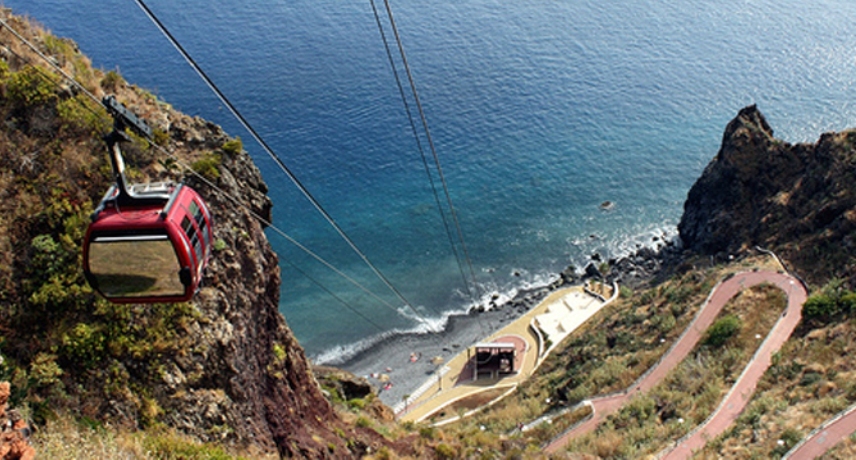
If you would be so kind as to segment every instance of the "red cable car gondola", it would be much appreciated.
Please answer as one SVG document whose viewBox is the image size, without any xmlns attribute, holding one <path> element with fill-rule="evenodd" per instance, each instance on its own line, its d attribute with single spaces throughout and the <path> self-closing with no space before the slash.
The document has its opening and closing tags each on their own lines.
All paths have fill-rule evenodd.
<svg viewBox="0 0 856 460">
<path fill-rule="evenodd" d="M 149 127 L 110 96 L 103 101 L 115 120 L 114 131 L 105 137 L 111 157 L 116 183 L 110 188 L 93 215 L 84 240 L 84 273 L 91 286 L 111 302 L 122 303 L 178 302 L 190 300 L 198 289 L 202 274 L 209 258 L 212 233 L 210 212 L 198 193 L 188 186 L 181 184 L 158 183 L 127 186 L 124 176 L 124 166 L 118 143 L 128 140 L 124 132 L 125 126 L 150 139 L 151 133 Z"/>
</svg>

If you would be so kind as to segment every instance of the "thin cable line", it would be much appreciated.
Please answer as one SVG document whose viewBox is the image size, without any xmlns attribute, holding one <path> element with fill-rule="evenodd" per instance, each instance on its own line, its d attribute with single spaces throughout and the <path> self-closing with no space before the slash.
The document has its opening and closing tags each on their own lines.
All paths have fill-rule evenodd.
<svg viewBox="0 0 856 460">
<path fill-rule="evenodd" d="M 134 0 L 177 50 L 218 97 L 265 151 L 277 164 L 304 196 L 336 231 L 351 248 L 389 289 L 427 325 L 427 321 L 419 312 L 367 257 L 317 200 L 261 137 L 225 95 L 209 77 L 147 6 L 143 0 Z"/>
<path fill-rule="evenodd" d="M 474 286 L 478 286 L 474 269 L 465 242 L 462 230 L 449 190 L 430 131 L 428 125 L 426 116 L 417 91 L 414 79 L 407 60 L 403 46 L 392 12 L 390 5 L 388 0 L 384 0 L 386 10 L 398 47 L 415 102 L 418 110 L 429 147 L 434 159 L 438 174 L 441 180 L 452 218 L 456 228 L 461 246 L 463 252 L 470 271 Z"/>
<path fill-rule="evenodd" d="M 413 118 L 412 112 L 399 76 L 397 68 L 374 0 L 370 0 L 375 19 L 379 30 L 399 93 L 406 112 L 410 127 L 423 163 L 424 168 L 430 184 L 440 216 L 454 256 L 456 260 L 464 285 L 472 299 L 474 296 L 473 291 L 466 277 L 461 259 L 454 241 L 450 227 L 441 203 L 435 182 L 431 173 L 427 158 Z"/>
<path fill-rule="evenodd" d="M 316 279 L 301 269 L 295 264 L 287 259 L 286 261 L 292 268 L 314 283 L 317 287 L 321 289 L 355 314 L 376 328 L 381 334 L 387 331 L 383 328 L 374 321 L 358 310 L 332 291 L 322 284 Z"/>
<path fill-rule="evenodd" d="M 374 0 L 370 0 L 378 29 L 382 39 L 387 56 L 411 129 L 416 145 L 421 157 L 425 171 L 431 187 L 437 208 L 439 213 L 452 251 L 459 269 L 463 284 L 469 295 L 471 302 L 476 303 L 478 299 L 474 279 L 472 286 L 468 280 L 462 264 L 461 257 L 455 244 L 451 230 L 440 200 L 436 185 L 428 163 L 421 139 L 418 133 L 411 109 L 398 73 L 397 67 L 394 59 Z M 485 328 L 480 316 L 477 316 L 477 323 L 482 334 L 485 335 Z"/>
</svg>

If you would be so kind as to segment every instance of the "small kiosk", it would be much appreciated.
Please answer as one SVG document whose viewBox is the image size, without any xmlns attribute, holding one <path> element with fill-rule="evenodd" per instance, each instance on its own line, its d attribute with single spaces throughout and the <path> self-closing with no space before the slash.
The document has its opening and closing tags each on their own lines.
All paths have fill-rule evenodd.
<svg viewBox="0 0 856 460">
<path fill-rule="evenodd" d="M 477 343 L 470 349 L 468 349 L 468 359 L 473 365 L 473 380 L 477 380 L 481 378 L 499 378 L 503 376 L 514 374 L 518 371 L 516 364 L 517 347 L 514 343 L 500 342 L 492 342 L 490 343 Z M 471 353 L 476 355 L 474 360 Z"/>
</svg>

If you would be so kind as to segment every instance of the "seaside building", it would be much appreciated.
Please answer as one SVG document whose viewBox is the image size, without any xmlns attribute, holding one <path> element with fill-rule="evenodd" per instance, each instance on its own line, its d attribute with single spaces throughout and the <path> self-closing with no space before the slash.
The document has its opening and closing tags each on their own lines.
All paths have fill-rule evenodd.
<svg viewBox="0 0 856 460">
<path fill-rule="evenodd" d="M 485 342 L 477 343 L 467 351 L 468 355 L 468 367 L 471 367 L 473 381 L 483 378 L 488 379 L 496 379 L 515 374 L 519 371 L 519 366 L 518 351 L 519 345 L 511 341 L 497 341 L 487 343 Z"/>
</svg>

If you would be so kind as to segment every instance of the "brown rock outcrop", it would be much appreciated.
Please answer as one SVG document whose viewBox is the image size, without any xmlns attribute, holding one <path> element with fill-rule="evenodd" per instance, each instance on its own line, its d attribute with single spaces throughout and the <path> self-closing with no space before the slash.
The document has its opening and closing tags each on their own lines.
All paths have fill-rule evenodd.
<svg viewBox="0 0 856 460">
<path fill-rule="evenodd" d="M 195 346 L 177 355 L 163 371 L 161 381 L 150 382 L 164 410 L 163 421 L 201 439 L 249 444 L 268 450 L 277 450 L 285 457 L 314 458 L 359 456 L 384 444 L 382 438 L 371 430 L 351 428 L 338 418 L 315 379 L 303 351 L 278 310 L 281 279 L 277 257 L 268 242 L 259 218 L 270 221 L 271 204 L 264 181 L 246 152 L 223 155 L 215 190 L 196 178 L 188 178 L 188 183 L 205 197 L 214 215 L 214 237 L 223 248 L 216 252 L 206 272 L 202 288 L 194 300 L 201 317 L 185 327 Z M 180 142 L 184 136 L 204 149 L 222 145 L 225 137 L 220 128 L 201 120 L 181 117 L 173 123 L 181 129 L 171 132 Z M 240 197 L 243 206 L 235 207 L 232 197 Z"/>
<path fill-rule="evenodd" d="M 775 250 L 810 281 L 840 277 L 848 279 L 851 286 L 856 286 L 856 190 L 853 186 L 856 181 L 856 131 L 823 134 L 816 144 L 790 144 L 775 138 L 771 127 L 755 105 L 745 108 L 726 126 L 721 147 L 689 192 L 678 229 L 685 248 L 704 255 L 728 255 L 752 248 L 756 245 Z"/>
</svg>

